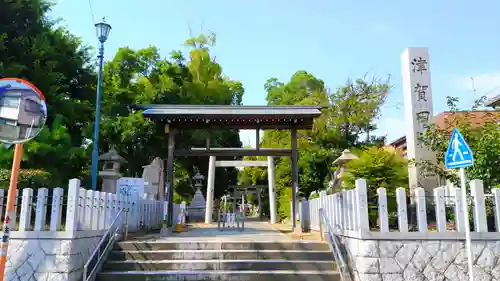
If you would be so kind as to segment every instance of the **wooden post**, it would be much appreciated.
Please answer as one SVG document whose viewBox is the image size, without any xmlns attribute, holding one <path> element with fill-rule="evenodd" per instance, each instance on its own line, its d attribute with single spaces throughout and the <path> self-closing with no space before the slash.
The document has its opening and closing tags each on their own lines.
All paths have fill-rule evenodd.
<svg viewBox="0 0 500 281">
<path fill-rule="evenodd" d="M 166 173 L 167 175 L 166 180 L 168 188 L 168 196 L 167 200 L 168 200 L 167 223 L 168 226 L 173 226 L 173 208 L 174 188 L 173 183 L 174 181 L 173 166 L 175 143 L 175 130 L 171 127 L 168 136 L 168 149 L 167 166 L 166 164 L 167 169 Z"/>
<path fill-rule="evenodd" d="M 94 213 L 94 199 L 93 201 L 94 195 L 94 191 L 92 190 L 87 190 L 86 193 L 85 215 L 85 222 L 84 220 L 85 230 L 92 230 L 93 224 L 93 220 L 95 220 Z"/>
<path fill-rule="evenodd" d="M 474 212 L 475 232 L 488 232 L 486 217 L 486 211 L 484 191 L 483 186 L 483 182 L 480 180 L 471 180 L 470 185 L 471 195 L 473 196 L 474 206 L 473 210 Z"/>
<path fill-rule="evenodd" d="M 51 210 L 50 231 L 59 231 L 61 226 L 62 212 L 63 203 L 64 189 L 60 188 L 56 188 L 53 190 L 52 203 Z"/>
<path fill-rule="evenodd" d="M 32 204 L 33 196 L 33 189 L 29 188 L 25 188 L 22 192 L 21 207 L 20 220 L 19 227 L 19 231 L 30 231 L 31 229 Z"/>
<path fill-rule="evenodd" d="M 98 229 L 101 230 L 105 230 L 107 229 L 108 209 L 106 205 L 107 201 L 107 193 L 105 192 L 100 192 L 99 195 L 99 220 Z"/>
<path fill-rule="evenodd" d="M 425 190 L 420 187 L 415 189 L 414 193 L 417 212 L 417 225 L 419 232 L 427 232 L 428 230 L 427 217 L 426 207 L 426 203 Z"/>
<path fill-rule="evenodd" d="M 405 188 L 400 187 L 396 189 L 396 196 L 398 215 L 398 223 L 400 232 L 408 232 L 408 226 L 407 207 L 406 192 Z"/>
<path fill-rule="evenodd" d="M 492 193 L 494 197 L 494 208 L 495 224 L 495 228 L 496 232 L 500 232 L 500 189 L 498 188 L 493 188 L 492 191 Z"/>
<path fill-rule="evenodd" d="M 358 215 L 359 231 L 365 232 L 370 230 L 369 223 L 368 206 L 367 185 L 365 180 L 363 179 L 359 179 L 355 181 L 358 212 Z"/>
<path fill-rule="evenodd" d="M 48 193 L 48 189 L 46 188 L 39 188 L 37 191 L 37 198 L 36 211 L 35 222 L 34 231 L 44 231 L 45 229 L 46 219 L 47 209 Z"/>
<path fill-rule="evenodd" d="M 380 232 L 389 232 L 388 212 L 387 199 L 386 189 L 384 188 L 379 188 L 377 189 L 378 199 L 378 208 L 379 222 Z"/>
<path fill-rule="evenodd" d="M 292 170 L 292 202 L 292 231 L 298 231 L 296 223 L 297 221 L 296 214 L 297 216 L 298 193 L 299 186 L 298 163 L 297 140 L 297 130 L 294 126 L 291 131 L 291 143 L 292 149 L 291 162 Z"/>
<path fill-rule="evenodd" d="M 437 228 L 438 232 L 446 232 L 446 213 L 444 195 L 444 188 L 440 187 L 433 190 L 434 194 L 435 206 L 436 220 Z"/>
<path fill-rule="evenodd" d="M 79 205 L 80 201 L 80 180 L 76 179 L 71 179 L 69 182 L 68 196 L 67 205 L 67 210 L 65 226 L 66 228 L 65 230 L 69 232 L 76 232 L 79 228 L 79 213 L 81 209 Z"/>
</svg>

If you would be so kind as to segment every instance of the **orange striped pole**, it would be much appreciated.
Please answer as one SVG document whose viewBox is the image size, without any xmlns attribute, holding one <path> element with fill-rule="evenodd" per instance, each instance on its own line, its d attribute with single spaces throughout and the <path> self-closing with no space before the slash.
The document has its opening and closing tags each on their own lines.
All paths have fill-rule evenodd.
<svg viewBox="0 0 500 281">
<path fill-rule="evenodd" d="M 23 144 L 16 144 L 14 154 L 11 172 L 10 183 L 8 191 L 8 195 L 6 213 L 4 221 L 3 228 L 2 238 L 0 246 L 0 281 L 4 281 L 5 269 L 7 258 L 8 247 L 10 235 L 10 231 L 15 229 L 16 223 L 15 221 L 11 219 L 15 216 L 15 203 L 17 191 L 18 179 L 19 172 L 23 148 Z"/>
</svg>

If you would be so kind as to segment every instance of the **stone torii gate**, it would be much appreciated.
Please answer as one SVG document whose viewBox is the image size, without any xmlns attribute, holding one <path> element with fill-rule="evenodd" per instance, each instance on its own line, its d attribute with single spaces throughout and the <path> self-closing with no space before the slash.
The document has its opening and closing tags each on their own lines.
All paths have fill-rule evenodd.
<svg viewBox="0 0 500 281">
<path fill-rule="evenodd" d="M 243 186 L 239 185 L 231 185 L 230 184 L 229 189 L 233 188 L 233 193 L 237 193 L 237 191 L 242 191 L 247 194 L 256 194 L 258 197 L 258 203 L 259 217 L 261 217 L 262 213 L 262 206 L 261 193 L 262 189 L 267 188 L 269 187 L 265 185 L 247 185 Z M 235 195 L 232 197 L 236 199 Z M 270 207 L 271 209 L 271 204 Z"/>
<path fill-rule="evenodd" d="M 274 163 L 274 157 L 270 156 L 267 157 L 267 161 L 215 161 L 215 156 L 211 156 L 209 164 L 209 170 L 210 172 L 212 168 L 215 171 L 215 167 L 233 167 L 237 168 L 244 167 L 268 167 L 268 188 L 270 207 L 270 224 L 276 224 L 277 213 L 276 206 L 275 180 Z M 207 188 L 207 199 L 205 217 L 205 223 L 212 223 L 213 201 L 213 188 Z M 214 187 L 215 173 L 216 172 L 211 173 L 209 172 L 209 176 L 207 181 L 207 187 Z M 238 186 L 229 186 L 235 189 Z M 259 203 L 260 201 L 260 191 L 259 189 Z M 210 175 L 214 174 L 211 178 L 210 176 Z M 210 165 L 216 165 L 213 167 Z"/>
</svg>

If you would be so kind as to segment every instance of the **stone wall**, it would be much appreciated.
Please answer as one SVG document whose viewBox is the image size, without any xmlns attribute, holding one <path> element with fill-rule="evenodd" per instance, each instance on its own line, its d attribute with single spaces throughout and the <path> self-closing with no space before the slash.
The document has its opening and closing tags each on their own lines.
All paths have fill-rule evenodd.
<svg viewBox="0 0 500 281">
<path fill-rule="evenodd" d="M 445 236 L 440 233 L 406 233 L 387 234 L 384 240 L 380 232 L 375 238 L 361 237 L 354 235 L 344 235 L 340 236 L 342 246 L 346 252 L 346 258 L 353 272 L 354 281 L 401 281 L 405 280 L 418 281 L 449 281 L 468 280 L 468 258 L 463 237 L 457 234 Z M 492 233 L 491 237 L 473 237 L 472 247 L 475 281 L 500 281 L 500 239 Z"/>
<path fill-rule="evenodd" d="M 16 281 L 20 280 L 33 281 L 74 281 L 81 280 L 84 266 L 90 256 L 102 237 L 105 231 L 79 231 L 74 233 L 62 231 L 54 232 L 16 232 L 11 232 L 5 276 L 5 281 Z"/>
</svg>

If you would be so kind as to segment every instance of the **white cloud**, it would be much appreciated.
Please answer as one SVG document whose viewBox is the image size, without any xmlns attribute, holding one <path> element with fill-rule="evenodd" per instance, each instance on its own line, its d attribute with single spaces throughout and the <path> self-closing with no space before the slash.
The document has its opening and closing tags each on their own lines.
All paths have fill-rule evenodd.
<svg viewBox="0 0 500 281">
<path fill-rule="evenodd" d="M 493 72 L 491 73 L 486 73 L 475 75 L 459 77 L 455 80 L 458 87 L 462 89 L 471 91 L 473 90 L 473 86 L 479 96 L 485 95 L 489 98 L 500 94 L 500 72 Z"/>
</svg>

